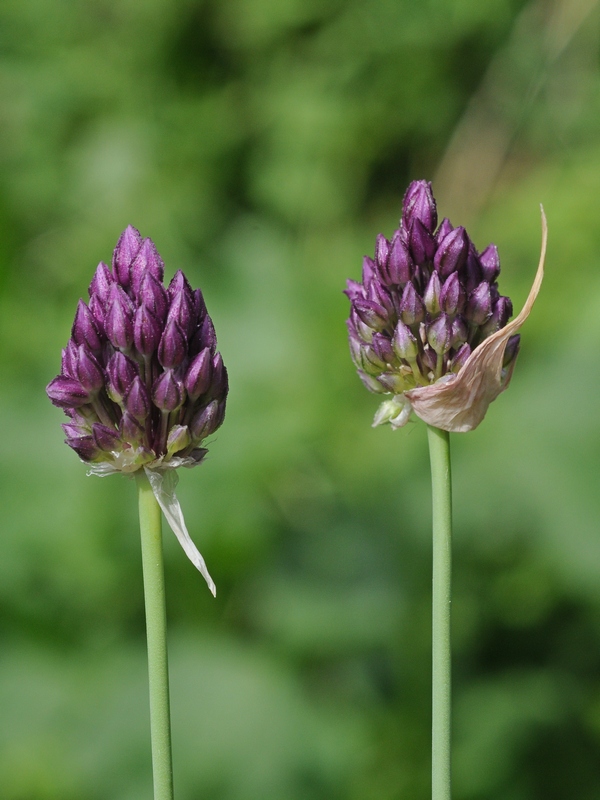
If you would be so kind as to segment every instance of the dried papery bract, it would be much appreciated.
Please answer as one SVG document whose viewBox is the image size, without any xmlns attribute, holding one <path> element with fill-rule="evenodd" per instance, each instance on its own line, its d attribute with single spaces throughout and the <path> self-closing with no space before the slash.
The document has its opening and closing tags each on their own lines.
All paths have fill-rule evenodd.
<svg viewBox="0 0 600 800">
<path fill-rule="evenodd" d="M 406 395 L 416 415 L 430 425 L 451 432 L 467 432 L 474 429 L 483 419 L 491 402 L 509 386 L 515 363 L 515 356 L 510 351 L 506 359 L 507 346 L 510 340 L 520 329 L 529 316 L 542 284 L 547 241 L 547 224 L 545 215 L 542 208 L 542 245 L 538 269 L 528 297 L 519 315 L 505 326 L 487 338 L 473 351 L 457 374 L 451 374 L 432 385 L 407 391 Z"/>
</svg>

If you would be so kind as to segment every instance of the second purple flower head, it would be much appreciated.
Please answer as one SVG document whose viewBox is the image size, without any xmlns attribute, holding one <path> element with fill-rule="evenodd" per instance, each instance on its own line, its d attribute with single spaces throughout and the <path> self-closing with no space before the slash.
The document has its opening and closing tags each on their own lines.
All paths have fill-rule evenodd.
<svg viewBox="0 0 600 800">
<path fill-rule="evenodd" d="M 463 227 L 454 227 L 446 217 L 438 226 L 438 213 L 430 182 L 421 180 L 411 183 L 404 197 L 400 225 L 390 240 L 381 234 L 377 237 L 374 258 L 364 257 L 361 283 L 349 279 L 346 291 L 351 303 L 350 317 L 347 322 L 351 355 L 363 384 L 372 392 L 388 396 L 375 415 L 374 426 L 389 422 L 394 429 L 405 425 L 412 411 L 430 425 L 450 431 L 469 431 L 481 422 L 489 405 L 509 384 L 519 349 L 520 338 L 517 332 L 529 314 L 541 285 L 546 242 L 546 222 L 542 211 L 543 238 L 542 255 L 533 287 L 521 313 L 511 323 L 512 304 L 509 298 L 499 293 L 497 280 L 501 267 L 497 249 L 493 243 L 479 253 Z"/>
</svg>

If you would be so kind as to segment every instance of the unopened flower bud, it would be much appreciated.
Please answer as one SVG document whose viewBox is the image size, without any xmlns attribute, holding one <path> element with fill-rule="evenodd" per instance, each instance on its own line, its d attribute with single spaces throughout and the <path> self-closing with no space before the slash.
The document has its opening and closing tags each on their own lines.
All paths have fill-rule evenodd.
<svg viewBox="0 0 600 800">
<path fill-rule="evenodd" d="M 142 422 L 146 419 L 150 412 L 150 400 L 146 387 L 139 377 L 135 377 L 124 399 L 126 411 L 138 421 Z"/>
<path fill-rule="evenodd" d="M 103 303 L 107 302 L 112 284 L 114 283 L 114 278 L 108 267 L 104 262 L 100 262 L 97 268 L 89 287 L 89 295 L 91 300 L 94 296 Z"/>
<path fill-rule="evenodd" d="M 358 299 L 366 299 L 365 291 L 362 285 L 355 281 L 351 280 L 347 280 L 347 288 L 343 292 L 349 299 L 352 303 Z"/>
<path fill-rule="evenodd" d="M 145 432 L 144 426 L 131 414 L 125 409 L 119 424 L 119 435 L 122 441 L 135 445 L 139 444 L 144 440 Z"/>
<path fill-rule="evenodd" d="M 89 435 L 90 427 L 89 429 L 89 424 L 85 424 L 81 422 L 71 422 L 60 425 L 67 436 L 68 437 L 72 438 L 77 438 L 82 436 Z"/>
<path fill-rule="evenodd" d="M 357 369 L 364 370 L 365 366 L 362 347 L 365 345 L 359 337 L 350 335 L 350 345 L 351 357 Z"/>
<path fill-rule="evenodd" d="M 349 333 L 349 345 L 352 359 L 356 367 L 362 369 L 362 341 L 350 325 L 348 325 Z M 347 323 L 349 323 L 348 319 Z"/>
<path fill-rule="evenodd" d="M 77 379 L 78 346 L 73 339 L 70 339 L 66 347 L 62 350 L 61 367 L 61 374 Z"/>
<path fill-rule="evenodd" d="M 194 358 L 189 367 L 185 379 L 185 388 L 190 399 L 194 401 L 206 392 L 210 388 L 212 377 L 212 361 L 210 348 L 206 347 Z"/>
<path fill-rule="evenodd" d="M 142 242 L 141 236 L 138 230 L 129 225 L 121 235 L 114 250 L 112 264 L 114 273 L 117 279 L 123 288 L 127 289 L 130 284 L 130 275 L 131 265 L 141 246 Z"/>
<path fill-rule="evenodd" d="M 89 300 L 89 309 L 95 321 L 101 338 L 104 338 L 104 327 L 105 309 L 104 305 L 95 293 Z"/>
<path fill-rule="evenodd" d="M 104 374 L 97 360 L 87 348 L 85 345 L 80 345 L 77 354 L 77 360 L 75 368 L 77 378 L 87 393 L 94 394 L 100 390 L 104 384 Z"/>
<path fill-rule="evenodd" d="M 385 308 L 376 302 L 368 300 L 357 300 L 354 304 L 354 308 L 356 312 L 365 325 L 375 331 L 382 330 L 388 325 L 388 317 Z"/>
<path fill-rule="evenodd" d="M 426 311 L 425 306 L 422 300 L 419 296 L 412 282 L 408 282 L 405 286 L 399 308 L 401 320 L 407 325 L 412 326 L 418 324 L 424 320 L 426 315 Z"/>
<path fill-rule="evenodd" d="M 182 382 L 176 379 L 172 369 L 167 369 L 164 373 L 160 375 L 153 385 L 152 390 L 152 399 L 157 408 L 164 412 L 170 412 L 174 411 L 182 405 L 185 399 L 185 391 Z"/>
<path fill-rule="evenodd" d="M 214 432 L 219 425 L 219 401 L 213 400 L 209 405 L 195 414 L 190 424 L 190 428 L 193 441 L 199 442 Z"/>
<path fill-rule="evenodd" d="M 465 292 L 460 282 L 459 277 L 457 272 L 453 272 L 445 281 L 440 293 L 440 307 L 446 314 L 454 315 L 462 313 L 465 303 Z"/>
<path fill-rule="evenodd" d="M 211 393 L 212 397 L 222 401 L 227 394 L 229 385 L 228 382 L 228 374 L 223 362 L 222 357 L 220 353 L 216 353 L 212 361 L 212 380 Z"/>
<path fill-rule="evenodd" d="M 380 282 L 374 281 L 370 286 L 367 295 L 367 299 L 376 303 L 384 308 L 387 316 L 389 316 L 394 313 L 394 304 L 389 292 Z"/>
<path fill-rule="evenodd" d="M 67 437 L 65 441 L 77 454 L 83 461 L 91 463 L 102 457 L 102 451 L 99 449 L 91 435 L 90 435 L 73 438 Z"/>
<path fill-rule="evenodd" d="M 479 285 L 483 278 L 483 274 L 479 262 L 478 256 L 474 247 L 471 242 L 463 270 L 463 284 L 468 295 Z"/>
<path fill-rule="evenodd" d="M 185 292 L 191 301 L 193 297 L 193 293 L 190 285 L 182 270 L 177 270 L 177 271 L 171 280 L 167 289 L 167 293 L 170 301 L 181 291 Z"/>
<path fill-rule="evenodd" d="M 373 329 L 366 325 L 357 313 L 353 305 L 349 321 L 352 325 L 357 335 L 363 342 L 371 344 L 370 343 L 374 334 Z"/>
<path fill-rule="evenodd" d="M 378 375 L 377 379 L 384 387 L 389 392 L 396 394 L 400 394 L 407 388 L 405 380 L 401 374 L 394 372 L 388 372 Z"/>
<path fill-rule="evenodd" d="M 364 256 L 362 266 L 362 282 L 366 290 L 370 286 L 371 282 L 375 279 L 377 274 L 376 265 L 374 261 L 369 256 Z"/>
<path fill-rule="evenodd" d="M 496 301 L 491 315 L 481 328 L 481 334 L 484 338 L 494 333 L 505 326 L 512 315 L 513 311 L 512 302 L 508 297 L 500 296 Z"/>
<path fill-rule="evenodd" d="M 432 234 L 437 225 L 437 209 L 430 182 L 420 180 L 411 183 L 405 195 L 403 202 L 403 216 L 402 221 L 405 228 L 408 229 L 414 220 L 417 220 Z"/>
<path fill-rule="evenodd" d="M 146 271 L 142 276 L 140 281 L 137 295 L 139 303 L 151 311 L 162 325 L 165 320 L 168 308 L 168 297 L 164 287 L 150 271 Z"/>
<path fill-rule="evenodd" d="M 169 370 L 178 367 L 184 360 L 187 354 L 187 341 L 184 333 L 176 321 L 168 319 L 158 347 L 158 359 L 160 363 L 164 368 Z"/>
<path fill-rule="evenodd" d="M 380 394 L 389 391 L 379 383 L 377 379 L 374 377 L 361 370 L 357 370 L 357 373 L 360 379 L 363 384 L 370 392 Z"/>
<path fill-rule="evenodd" d="M 200 289 L 193 290 L 193 299 L 194 313 L 197 319 L 201 320 L 207 312 L 206 306 L 203 295 Z"/>
<path fill-rule="evenodd" d="M 381 334 L 376 333 L 373 337 L 371 346 L 373 350 L 378 357 L 385 365 L 390 364 L 397 364 L 397 358 L 389 338 Z"/>
<path fill-rule="evenodd" d="M 188 426 L 177 425 L 172 428 L 168 436 L 166 445 L 168 455 L 173 455 L 187 448 L 192 442 L 192 438 Z"/>
<path fill-rule="evenodd" d="M 79 301 L 72 330 L 72 337 L 77 345 L 86 345 L 92 353 L 96 355 L 100 353 L 102 349 L 102 340 L 98 326 L 88 306 L 81 300 Z"/>
<path fill-rule="evenodd" d="M 503 362 L 503 368 L 509 368 L 514 362 L 518 354 L 520 347 L 520 335 L 516 334 L 508 339 L 504 353 Z"/>
<path fill-rule="evenodd" d="M 430 314 L 435 315 L 439 313 L 441 309 L 440 304 L 441 285 L 439 276 L 437 272 L 433 271 L 426 288 L 424 296 L 424 303 L 427 310 Z"/>
<path fill-rule="evenodd" d="M 417 341 L 415 337 L 408 326 L 401 321 L 398 321 L 392 341 L 392 347 L 398 358 L 408 361 L 415 359 L 418 354 L 419 350 Z"/>
<path fill-rule="evenodd" d="M 435 350 L 427 344 L 420 355 L 420 357 L 422 372 L 428 375 L 434 372 L 437 366 L 438 359 Z"/>
<path fill-rule="evenodd" d="M 109 340 L 114 347 L 126 350 L 130 348 L 133 343 L 133 306 L 129 298 L 123 289 L 118 284 L 114 284 L 111 288 L 105 318 L 105 328 L 106 334 Z"/>
<path fill-rule="evenodd" d="M 193 298 L 183 287 L 173 292 L 168 313 L 168 320 L 172 320 L 176 322 L 187 338 L 192 333 L 194 325 L 193 308 Z"/>
<path fill-rule="evenodd" d="M 198 335 L 199 347 L 197 351 L 205 347 L 209 347 L 213 353 L 216 346 L 216 336 L 214 326 L 211 317 L 207 314 L 206 314 L 200 327 Z"/>
<path fill-rule="evenodd" d="M 383 234 L 378 234 L 376 239 L 375 254 L 375 262 L 380 275 L 383 277 L 388 275 L 388 261 L 390 249 L 390 243 Z M 387 283 L 389 281 L 383 281 Z"/>
<path fill-rule="evenodd" d="M 60 375 L 53 379 L 46 388 L 47 395 L 55 406 L 62 408 L 76 408 L 90 402 L 90 394 L 85 390 L 80 381 L 70 377 Z"/>
<path fill-rule="evenodd" d="M 427 327 L 427 339 L 430 345 L 438 355 L 443 355 L 449 351 L 451 345 L 452 327 L 449 316 L 443 313 Z"/>
<path fill-rule="evenodd" d="M 421 264 L 433 261 L 436 250 L 436 244 L 432 234 L 417 217 L 413 221 L 409 230 L 409 245 L 411 254 L 414 260 L 417 264 Z"/>
<path fill-rule="evenodd" d="M 376 350 L 372 346 L 366 345 L 361 346 L 361 367 L 368 375 L 376 376 L 387 368 L 386 361 L 380 357 Z"/>
<path fill-rule="evenodd" d="M 443 239 L 454 229 L 448 218 L 444 218 L 441 223 L 435 235 L 436 244 L 439 246 Z"/>
<path fill-rule="evenodd" d="M 131 288 L 134 295 L 138 297 L 141 282 L 145 273 L 148 272 L 161 284 L 164 276 L 164 264 L 154 244 L 150 238 L 144 238 L 140 247 L 131 264 L 130 269 Z"/>
<path fill-rule="evenodd" d="M 466 342 L 468 337 L 468 329 L 464 320 L 461 316 L 457 316 L 452 320 L 451 327 L 451 348 L 456 349 Z"/>
<path fill-rule="evenodd" d="M 484 279 L 490 283 L 494 283 L 500 272 L 500 261 L 497 248 L 494 244 L 490 244 L 479 256 L 479 261 Z"/>
<path fill-rule="evenodd" d="M 95 443 L 100 450 L 107 452 L 117 451 L 122 449 L 122 441 L 117 431 L 107 426 L 100 423 L 94 423 L 92 426 L 92 435 Z"/>
<path fill-rule="evenodd" d="M 118 350 L 110 358 L 107 364 L 106 370 L 107 376 L 107 391 L 109 396 L 114 402 L 119 403 L 123 400 L 135 378 L 139 375 L 139 370 L 136 364 Z"/>
<path fill-rule="evenodd" d="M 452 273 L 462 269 L 467 257 L 470 243 L 466 231 L 463 227 L 459 226 L 451 231 L 440 243 L 435 254 L 434 261 L 434 268 L 439 272 L 442 279 L 446 278 Z"/>
<path fill-rule="evenodd" d="M 457 373 L 464 365 L 471 354 L 472 350 L 469 344 L 465 343 L 458 349 L 452 361 L 451 366 L 452 372 Z"/>
<path fill-rule="evenodd" d="M 505 326 L 513 313 L 513 307 L 512 302 L 509 297 L 500 296 L 496 302 L 493 314 L 497 318 L 499 327 L 501 328 Z"/>
<path fill-rule="evenodd" d="M 492 301 L 491 297 L 490 286 L 486 281 L 482 281 L 476 289 L 470 295 L 465 313 L 468 319 L 473 325 L 482 325 L 490 316 L 492 312 Z"/>
<path fill-rule="evenodd" d="M 410 281 L 414 267 L 407 245 L 401 238 L 398 232 L 394 236 L 391 243 L 388 261 L 388 268 L 389 284 L 394 284 L 402 286 Z"/>
<path fill-rule="evenodd" d="M 135 347 L 139 353 L 145 356 L 151 356 L 157 349 L 161 340 L 162 333 L 161 324 L 155 315 L 144 305 L 139 305 L 135 313 L 133 326 Z"/>
</svg>

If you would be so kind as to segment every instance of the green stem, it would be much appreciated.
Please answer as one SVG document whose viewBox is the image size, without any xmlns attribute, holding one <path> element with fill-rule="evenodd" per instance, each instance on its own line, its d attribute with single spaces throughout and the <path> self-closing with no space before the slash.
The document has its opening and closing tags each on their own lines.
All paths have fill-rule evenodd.
<svg viewBox="0 0 600 800">
<path fill-rule="evenodd" d="M 137 476 L 141 538 L 148 655 L 151 735 L 154 788 L 154 800 L 173 800 L 173 779 L 171 745 L 169 688 L 167 652 L 165 590 L 162 546 L 161 511 L 150 486 L 148 479 L 143 470 L 138 470 Z"/>
<path fill-rule="evenodd" d="M 428 425 L 428 430 L 432 483 L 433 527 L 433 583 L 432 618 L 432 800 L 450 800 L 451 796 L 451 549 L 452 527 L 451 474 L 449 433 Z"/>
</svg>

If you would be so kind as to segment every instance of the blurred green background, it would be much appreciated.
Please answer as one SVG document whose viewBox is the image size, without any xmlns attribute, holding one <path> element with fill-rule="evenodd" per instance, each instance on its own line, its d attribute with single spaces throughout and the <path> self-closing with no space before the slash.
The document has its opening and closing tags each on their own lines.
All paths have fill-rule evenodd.
<svg viewBox="0 0 600 800">
<path fill-rule="evenodd" d="M 453 437 L 456 512 L 454 638 L 455 800 L 596 800 L 600 795 L 600 554 L 598 478 L 600 455 L 600 221 L 600 11 L 592 0 L 146 0 L 3 0 L 0 10 L 0 402 L 2 417 L 0 576 L 0 795 L 3 800 L 141 800 L 151 796 L 143 603 L 134 483 L 120 478 L 92 479 L 62 441 L 61 414 L 45 398 L 44 386 L 57 372 L 78 299 L 128 222 L 155 240 L 170 277 L 178 267 L 203 289 L 231 380 L 229 412 L 202 468 L 182 474 L 179 493 L 188 524 L 219 587 L 216 602 L 167 529 L 165 535 L 171 650 L 176 787 L 178 800 L 425 800 L 429 792 L 430 662 L 430 498 L 426 436 L 421 422 L 401 431 L 369 427 L 378 401 L 359 384 L 346 349 L 344 279 L 357 276 L 378 232 L 393 233 L 408 181 L 431 178 L 441 214 L 467 227 L 478 248 L 496 242 L 503 262 L 501 290 L 521 306 L 534 274 L 540 243 L 539 202 L 544 204 L 551 229 L 546 282 L 527 325 L 513 382 L 475 433 Z"/>
</svg>

